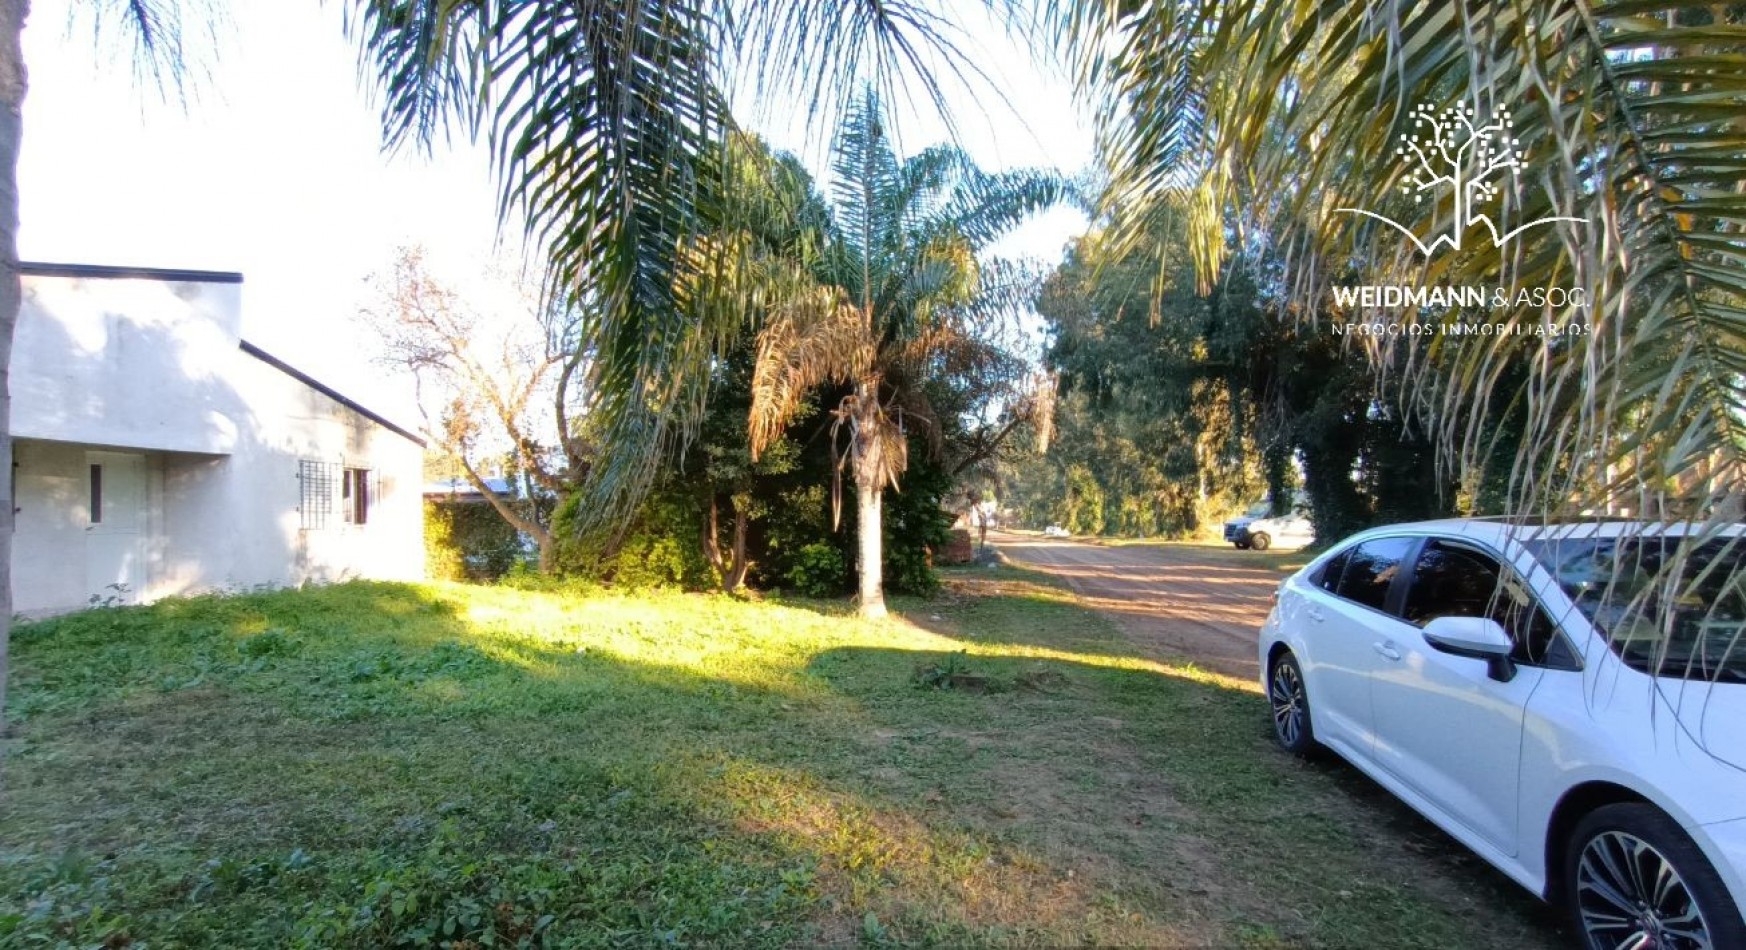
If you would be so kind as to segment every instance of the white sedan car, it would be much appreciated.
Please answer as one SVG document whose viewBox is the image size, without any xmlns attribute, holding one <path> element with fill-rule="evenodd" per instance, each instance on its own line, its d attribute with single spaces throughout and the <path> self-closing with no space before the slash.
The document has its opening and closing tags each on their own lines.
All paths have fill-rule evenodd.
<svg viewBox="0 0 1746 950">
<path fill-rule="evenodd" d="M 1260 513 L 1234 519 L 1224 524 L 1223 537 L 1238 549 L 1264 551 L 1271 547 L 1302 548 L 1315 541 L 1313 523 L 1300 512 L 1278 517 L 1267 516 L 1264 508 Z"/>
<path fill-rule="evenodd" d="M 1259 638 L 1261 669 L 1280 744 L 1301 755 L 1325 746 L 1343 757 L 1523 886 L 1565 907 L 1584 948 L 1746 948 L 1746 588 L 1746 525 L 1679 543 L 1698 527 L 1628 523 L 1532 526 L 1482 520 L 1451 520 L 1374 529 L 1344 541 L 1284 581 Z"/>
</svg>

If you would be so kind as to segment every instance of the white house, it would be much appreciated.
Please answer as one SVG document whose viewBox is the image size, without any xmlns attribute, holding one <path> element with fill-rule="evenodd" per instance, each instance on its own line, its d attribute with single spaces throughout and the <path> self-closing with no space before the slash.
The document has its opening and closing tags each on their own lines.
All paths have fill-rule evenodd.
<svg viewBox="0 0 1746 950">
<path fill-rule="evenodd" d="M 240 274 L 26 263 L 23 267 L 23 302 L 11 361 L 12 430 L 16 438 L 12 494 L 16 510 L 12 582 L 14 610 L 40 614 L 104 603 L 129 603 L 210 590 L 296 585 L 353 578 L 416 579 L 423 574 L 420 438 L 242 339 Z"/>
</svg>

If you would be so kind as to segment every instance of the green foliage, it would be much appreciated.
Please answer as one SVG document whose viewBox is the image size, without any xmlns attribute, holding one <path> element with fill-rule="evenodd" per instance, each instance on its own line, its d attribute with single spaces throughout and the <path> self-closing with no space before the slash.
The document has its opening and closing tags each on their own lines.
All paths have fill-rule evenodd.
<svg viewBox="0 0 1746 950">
<path fill-rule="evenodd" d="M 1221 519 L 1266 497 L 1276 510 L 1288 509 L 1301 486 L 1319 538 L 1333 540 L 1374 523 L 1434 517 L 1451 511 L 1457 502 L 1455 487 L 1440 480 L 1431 440 L 1394 405 L 1381 401 L 1362 352 L 1280 310 L 1279 268 L 1263 259 L 1230 264 L 1205 295 L 1185 254 L 1118 253 L 1095 234 L 1079 244 L 1050 280 L 1038 309 L 1055 327 L 1048 359 L 1062 376 L 1054 444 L 1046 460 L 1007 472 L 1025 518 L 1036 526 L 1056 522 L 1076 534 L 1181 537 L 1210 534 Z M 1182 240 L 1181 224 L 1167 223 L 1151 236 L 1169 249 Z"/>
<path fill-rule="evenodd" d="M 818 598 L 837 596 L 849 589 L 850 579 L 847 561 L 837 546 L 824 542 L 813 542 L 802 547 L 790 559 L 785 578 L 789 586 L 802 596 Z"/>
<path fill-rule="evenodd" d="M 852 536 L 842 530 L 832 530 L 827 484 L 828 456 L 808 452 L 806 459 L 809 464 L 802 475 L 813 474 L 817 478 L 778 488 L 762 526 L 760 555 L 754 566 L 755 578 L 760 585 L 768 587 L 787 586 L 793 570 L 811 556 L 803 553 L 815 544 L 837 551 L 837 560 L 843 567 L 834 586 L 823 596 L 834 596 L 848 591 L 847 565 L 852 561 Z"/>
<path fill-rule="evenodd" d="M 489 580 L 502 576 L 524 559 L 519 532 L 486 503 L 440 502 L 427 499 L 424 504 L 426 576 L 438 580 Z"/>
<path fill-rule="evenodd" d="M 928 461 L 913 462 L 900 491 L 887 491 L 884 496 L 884 580 L 889 589 L 901 593 L 932 595 L 941 584 L 934 568 L 934 555 L 948 544 L 954 516 L 941 507 L 952 487 L 952 477 L 938 465 Z"/>
<path fill-rule="evenodd" d="M 1055 518 L 1065 529 L 1076 535 L 1098 535 L 1103 532 L 1105 499 L 1101 486 L 1086 466 L 1078 464 L 1067 465 L 1065 473 L 1065 490 Z"/>
<path fill-rule="evenodd" d="M 1261 442 L 1258 432 L 1264 393 L 1251 391 L 1251 336 L 1261 321 L 1255 285 L 1241 273 L 1233 273 L 1208 295 L 1198 293 L 1187 259 L 1136 254 L 1116 256 L 1094 236 L 1081 240 L 1047 282 L 1037 309 L 1053 324 L 1054 338 L 1046 358 L 1060 376 L 1053 445 L 1042 463 L 1016 466 L 1008 472 L 1026 519 L 1036 526 L 1056 522 L 1076 534 L 1181 537 L 1202 534 L 1227 512 L 1242 507 L 1261 491 Z"/>
<path fill-rule="evenodd" d="M 694 499 L 677 486 L 667 484 L 647 497 L 621 539 L 585 536 L 567 549 L 563 563 L 567 571 L 586 578 L 634 589 L 668 585 L 687 590 L 703 590 L 714 586 L 717 579 L 701 548 L 703 515 Z"/>
</svg>

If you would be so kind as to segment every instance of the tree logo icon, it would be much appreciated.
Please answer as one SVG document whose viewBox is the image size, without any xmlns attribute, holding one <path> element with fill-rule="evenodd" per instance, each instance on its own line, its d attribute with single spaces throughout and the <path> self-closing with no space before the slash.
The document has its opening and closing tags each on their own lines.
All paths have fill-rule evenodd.
<svg viewBox="0 0 1746 950">
<path fill-rule="evenodd" d="M 1483 223 L 1496 248 L 1530 228 L 1559 221 L 1583 223 L 1582 218 L 1559 216 L 1541 217 L 1504 232 L 1493 214 L 1503 190 L 1500 184 L 1506 177 L 1512 181 L 1519 176 L 1524 156 L 1507 108 L 1499 110 L 1483 123 L 1471 105 L 1462 104 L 1448 107 L 1439 114 L 1432 105 L 1421 104 L 1412 112 L 1413 128 L 1402 133 L 1395 155 L 1409 166 L 1400 188 L 1418 203 L 1450 194 L 1454 211 L 1449 229 L 1424 241 L 1406 226 L 1386 216 L 1358 208 L 1334 209 L 1379 220 L 1406 235 L 1428 258 L 1439 245 L 1460 251 L 1464 234 L 1476 223 Z"/>
</svg>

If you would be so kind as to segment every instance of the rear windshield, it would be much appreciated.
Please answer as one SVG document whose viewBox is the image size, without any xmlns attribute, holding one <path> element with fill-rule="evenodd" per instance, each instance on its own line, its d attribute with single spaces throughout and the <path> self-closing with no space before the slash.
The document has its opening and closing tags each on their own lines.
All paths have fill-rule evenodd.
<svg viewBox="0 0 1746 950">
<path fill-rule="evenodd" d="M 1646 673 L 1675 678 L 1746 682 L 1746 538 L 1721 538 L 1681 550 L 1682 538 L 1641 536 L 1625 538 L 1554 539 L 1528 541 L 1527 546 L 1627 664 Z"/>
</svg>

